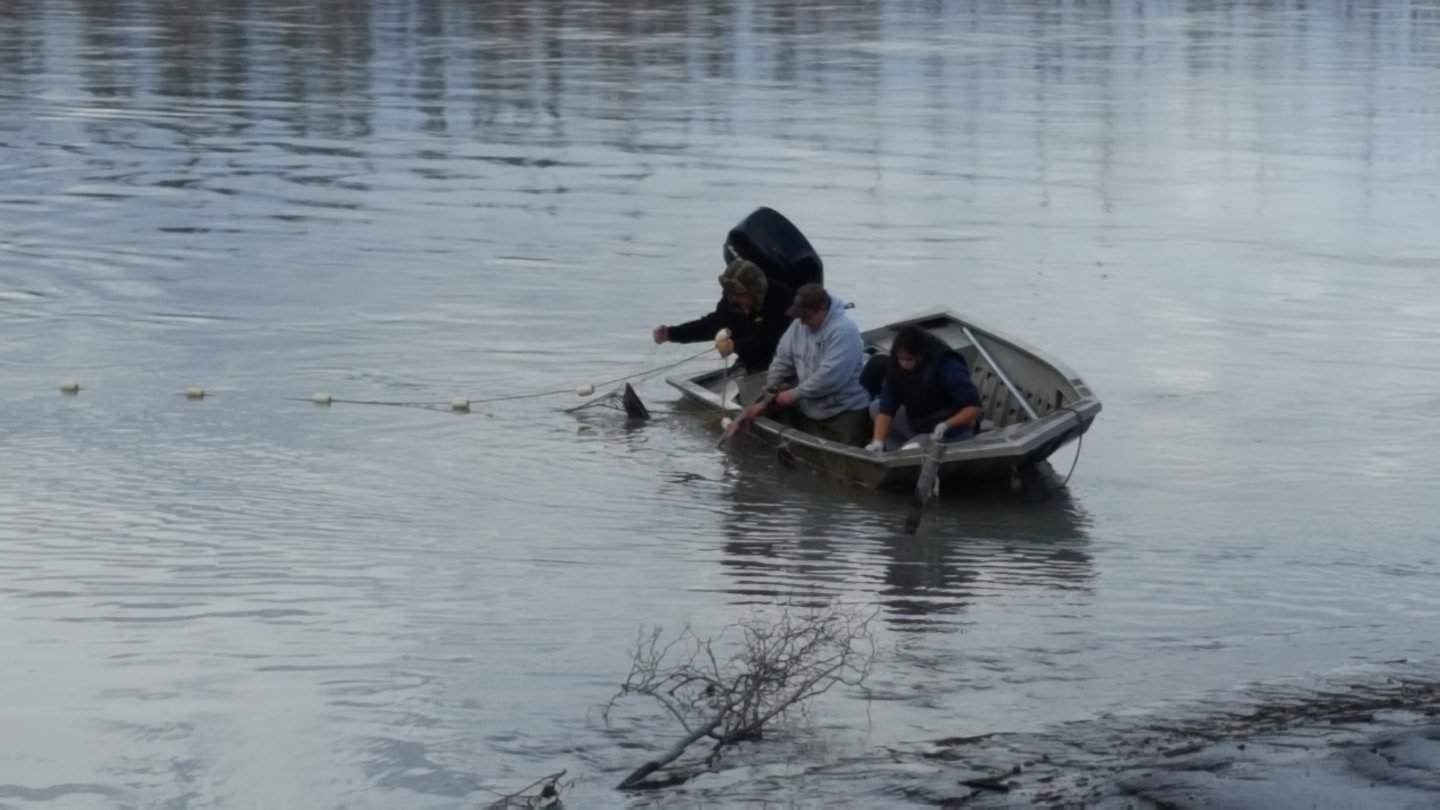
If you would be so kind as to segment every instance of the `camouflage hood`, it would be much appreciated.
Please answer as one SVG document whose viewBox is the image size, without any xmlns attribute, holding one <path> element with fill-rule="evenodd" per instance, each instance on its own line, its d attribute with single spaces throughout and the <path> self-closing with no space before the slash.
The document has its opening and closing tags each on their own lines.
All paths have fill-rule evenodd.
<svg viewBox="0 0 1440 810">
<path fill-rule="evenodd" d="M 737 290 L 748 293 L 753 299 L 757 308 L 765 303 L 768 284 L 766 274 L 757 266 L 746 259 L 735 259 L 729 263 L 719 278 L 720 285 L 727 294 Z"/>
</svg>

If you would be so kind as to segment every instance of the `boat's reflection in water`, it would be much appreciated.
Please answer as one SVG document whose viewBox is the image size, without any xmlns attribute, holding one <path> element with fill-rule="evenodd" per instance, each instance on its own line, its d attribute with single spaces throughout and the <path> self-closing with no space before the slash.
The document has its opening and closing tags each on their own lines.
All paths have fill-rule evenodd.
<svg viewBox="0 0 1440 810">
<path fill-rule="evenodd" d="M 722 565 L 732 581 L 724 590 L 743 603 L 840 601 L 877 604 L 891 627 L 918 632 L 959 627 L 959 616 L 973 603 L 1020 589 L 1051 589 L 1087 596 L 1096 575 L 1088 548 L 1089 517 L 1065 489 L 1042 499 L 1023 496 L 1002 485 L 966 492 L 949 492 L 930 507 L 921 530 L 913 536 L 902 531 L 908 501 L 904 495 L 872 492 L 830 482 L 805 469 L 786 469 L 775 463 L 773 452 L 754 441 L 733 452 L 727 494 L 732 506 L 721 515 L 725 538 Z"/>
</svg>

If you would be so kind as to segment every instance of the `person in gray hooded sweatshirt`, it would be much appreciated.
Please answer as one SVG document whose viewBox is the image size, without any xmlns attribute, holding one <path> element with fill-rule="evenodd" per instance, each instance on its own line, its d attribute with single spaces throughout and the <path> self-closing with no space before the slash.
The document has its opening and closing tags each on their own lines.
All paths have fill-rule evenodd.
<svg viewBox="0 0 1440 810">
<path fill-rule="evenodd" d="M 819 284 L 806 284 L 797 290 L 794 302 L 786 314 L 795 319 L 781 338 L 767 375 L 767 388 L 778 392 L 772 406 L 780 412 L 779 418 L 798 428 L 827 439 L 859 447 L 867 442 L 870 430 L 869 395 L 859 379 L 864 364 L 863 341 L 858 326 L 845 314 L 844 302 L 830 295 Z"/>
</svg>

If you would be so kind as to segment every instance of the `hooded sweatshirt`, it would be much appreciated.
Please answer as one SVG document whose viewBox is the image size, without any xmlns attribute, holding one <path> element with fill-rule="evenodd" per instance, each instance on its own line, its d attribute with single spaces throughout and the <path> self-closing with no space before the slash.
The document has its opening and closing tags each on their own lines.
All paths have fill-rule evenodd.
<svg viewBox="0 0 1440 810">
<path fill-rule="evenodd" d="M 864 363 L 863 340 L 857 326 L 845 313 L 844 302 L 832 294 L 826 319 L 819 330 L 812 330 L 798 319 L 793 322 L 780 340 L 768 373 L 767 384 L 771 387 L 794 381 L 799 408 L 806 417 L 817 420 L 827 419 L 845 412 L 868 409 L 870 395 L 860 383 L 860 374 Z"/>
</svg>

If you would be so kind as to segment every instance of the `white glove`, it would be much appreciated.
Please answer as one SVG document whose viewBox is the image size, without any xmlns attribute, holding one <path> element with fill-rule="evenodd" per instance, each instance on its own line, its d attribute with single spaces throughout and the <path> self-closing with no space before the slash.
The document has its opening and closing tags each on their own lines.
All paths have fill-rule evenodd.
<svg viewBox="0 0 1440 810">
<path fill-rule="evenodd" d="M 880 453 L 884 452 L 884 442 L 880 441 L 872 441 L 863 448 L 868 452 L 873 453 Z"/>
<path fill-rule="evenodd" d="M 934 441 L 939 442 L 943 442 L 949 426 L 943 421 L 933 429 L 931 436 Z"/>
</svg>

